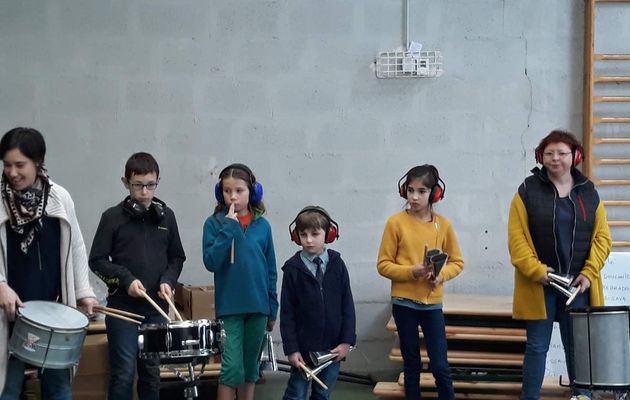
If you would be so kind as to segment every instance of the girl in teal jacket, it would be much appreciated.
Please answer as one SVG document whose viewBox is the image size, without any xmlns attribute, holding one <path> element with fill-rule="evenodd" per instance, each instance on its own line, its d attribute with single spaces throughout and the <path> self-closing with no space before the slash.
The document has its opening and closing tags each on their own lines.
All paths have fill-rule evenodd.
<svg viewBox="0 0 630 400">
<path fill-rule="evenodd" d="M 275 256 L 270 225 L 262 215 L 265 210 L 262 200 L 262 187 L 248 167 L 242 164 L 231 164 L 223 170 L 215 187 L 215 196 L 218 203 L 213 215 L 205 221 L 203 233 L 203 258 L 206 269 L 214 273 L 216 317 L 223 320 L 226 336 L 217 395 L 218 400 L 232 400 L 237 392 L 239 399 L 253 400 L 255 383 L 259 376 L 259 351 L 262 345 L 265 329 L 271 331 L 275 323 L 278 307 L 276 284 L 277 276 Z"/>
</svg>

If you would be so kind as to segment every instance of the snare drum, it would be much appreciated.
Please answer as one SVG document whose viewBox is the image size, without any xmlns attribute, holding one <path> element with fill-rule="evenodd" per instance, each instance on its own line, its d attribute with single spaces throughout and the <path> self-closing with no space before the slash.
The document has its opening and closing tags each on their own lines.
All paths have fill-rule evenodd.
<svg viewBox="0 0 630 400">
<path fill-rule="evenodd" d="M 590 307 L 571 310 L 570 313 L 572 324 L 574 347 L 574 356 L 576 375 L 573 385 L 580 388 L 607 390 L 630 389 L 630 320 L 629 315 L 630 307 L 624 306 L 610 306 L 608 307 Z"/>
<path fill-rule="evenodd" d="M 24 307 L 17 310 L 17 317 L 9 343 L 9 350 L 12 355 L 29 364 L 42 368 L 63 369 L 78 365 L 82 346 L 87 330 L 89 320 L 83 313 L 72 307 L 59 303 L 44 301 L 29 301 L 24 303 Z"/>
<path fill-rule="evenodd" d="M 223 352 L 224 335 L 223 322 L 219 320 L 191 320 L 189 321 L 174 321 L 162 324 L 150 324 L 142 325 L 139 329 L 138 343 L 139 347 L 139 356 L 144 359 L 151 358 L 159 358 L 162 363 L 187 363 L 199 358 L 203 358 Z"/>
</svg>

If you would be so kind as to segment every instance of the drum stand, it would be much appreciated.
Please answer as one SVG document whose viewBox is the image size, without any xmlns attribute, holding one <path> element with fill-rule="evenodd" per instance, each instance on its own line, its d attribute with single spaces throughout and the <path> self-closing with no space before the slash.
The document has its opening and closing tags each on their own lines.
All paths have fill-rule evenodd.
<svg viewBox="0 0 630 400">
<path fill-rule="evenodd" d="M 178 378 L 182 379 L 186 384 L 184 390 L 184 397 L 188 400 L 194 399 L 198 397 L 198 387 L 199 381 L 198 376 L 195 375 L 194 366 L 196 363 L 196 359 L 186 364 L 188 369 L 188 375 L 182 372 L 177 370 L 173 370 Z M 204 373 L 203 372 L 207 362 L 207 360 L 203 359 L 200 375 Z"/>
<path fill-rule="evenodd" d="M 613 391 L 603 391 L 593 390 L 591 394 L 591 400 L 630 400 L 630 392 L 626 391 L 619 391 L 615 390 Z"/>
<path fill-rule="evenodd" d="M 630 400 L 630 388 L 619 389 L 609 390 L 603 390 L 599 388 L 595 388 L 581 387 L 583 389 L 587 389 L 591 391 L 591 400 Z M 563 383 L 563 376 L 560 376 L 559 381 L 559 386 L 566 388 L 571 388 L 571 385 Z"/>
</svg>

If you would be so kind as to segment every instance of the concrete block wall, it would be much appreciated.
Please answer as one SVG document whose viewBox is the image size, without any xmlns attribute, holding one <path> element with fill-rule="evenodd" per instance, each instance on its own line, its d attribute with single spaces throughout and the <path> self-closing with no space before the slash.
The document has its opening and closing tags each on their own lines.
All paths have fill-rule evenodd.
<svg viewBox="0 0 630 400">
<path fill-rule="evenodd" d="M 375 79 L 374 58 L 378 52 L 402 47 L 404 32 L 404 0 L 307 0 L 207 1 L 194 0 L 80 1 L 0 0 L 0 131 L 20 125 L 34 126 L 45 134 L 49 148 L 47 163 L 52 178 L 68 188 L 74 198 L 88 249 L 102 211 L 126 195 L 119 179 L 126 159 L 134 151 L 150 151 L 160 161 L 162 179 L 156 195 L 175 209 L 188 258 L 181 280 L 187 283 L 211 283 L 211 275 L 203 268 L 200 248 L 202 223 L 214 207 L 212 189 L 219 171 L 230 162 L 246 162 L 264 185 L 269 219 L 273 228 L 279 267 L 297 248 L 288 239 L 287 226 L 304 204 L 318 204 L 326 207 L 341 225 L 341 239 L 333 245 L 349 264 L 358 317 L 359 344 L 346 367 L 358 371 L 373 371 L 391 368 L 386 358 L 393 338 L 384 328 L 389 315 L 389 282 L 376 273 L 375 260 L 385 219 L 404 206 L 396 192 L 396 182 L 412 165 L 435 163 L 447 185 L 446 199 L 435 208 L 453 221 L 467 263 L 463 274 L 446 285 L 449 292 L 511 294 L 513 272 L 506 249 L 507 211 L 514 191 L 533 165 L 533 147 L 551 129 L 560 126 L 581 134 L 583 2 L 570 0 L 410 0 L 410 38 L 443 52 L 445 74 L 439 79 Z"/>
</svg>

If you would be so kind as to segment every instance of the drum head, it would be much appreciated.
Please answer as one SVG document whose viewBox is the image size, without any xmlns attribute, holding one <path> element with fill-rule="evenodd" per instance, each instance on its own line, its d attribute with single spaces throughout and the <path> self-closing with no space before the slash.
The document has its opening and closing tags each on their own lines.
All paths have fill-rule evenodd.
<svg viewBox="0 0 630 400">
<path fill-rule="evenodd" d="M 69 306 L 59 303 L 44 301 L 29 301 L 24 303 L 24 307 L 18 310 L 19 315 L 28 320 L 38 324 L 46 326 L 53 329 L 79 329 L 87 327 L 89 320 L 83 313 Z"/>
</svg>

